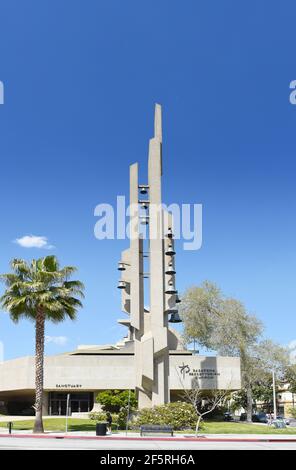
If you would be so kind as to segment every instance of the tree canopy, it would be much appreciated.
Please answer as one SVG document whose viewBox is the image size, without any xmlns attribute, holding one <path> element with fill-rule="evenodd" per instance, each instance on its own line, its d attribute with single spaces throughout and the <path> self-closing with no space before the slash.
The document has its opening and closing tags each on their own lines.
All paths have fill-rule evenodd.
<svg viewBox="0 0 296 470">
<path fill-rule="evenodd" d="M 71 275 L 77 270 L 72 266 L 67 266 L 60 268 L 57 258 L 54 256 L 48 256 L 35 260 L 33 260 L 29 263 L 22 259 L 13 259 L 11 263 L 12 273 L 2 274 L 0 278 L 6 284 L 6 290 L 0 300 L 3 309 L 7 310 L 11 318 L 14 322 L 18 322 L 22 318 L 26 318 L 35 322 L 38 310 L 41 306 L 45 319 L 56 323 L 62 321 L 66 318 L 75 319 L 78 308 L 82 306 L 79 297 L 83 297 L 83 292 L 84 286 L 80 281 L 74 280 L 70 280 Z"/>
<path fill-rule="evenodd" d="M 180 311 L 184 324 L 184 337 L 187 344 L 195 340 L 202 347 L 216 352 L 220 355 L 239 356 L 241 360 L 242 384 L 242 394 L 245 394 L 248 405 L 248 416 L 251 417 L 253 396 L 265 387 L 265 395 L 269 393 L 267 389 L 270 385 L 272 371 L 275 371 L 278 379 L 285 380 L 285 373 L 289 364 L 289 354 L 288 349 L 268 339 L 263 339 L 263 324 L 256 316 L 248 313 L 242 302 L 234 298 L 226 297 L 218 287 L 213 283 L 206 281 L 200 286 L 191 287 L 184 294 Z M 294 370 L 289 369 L 292 379 Z"/>
</svg>

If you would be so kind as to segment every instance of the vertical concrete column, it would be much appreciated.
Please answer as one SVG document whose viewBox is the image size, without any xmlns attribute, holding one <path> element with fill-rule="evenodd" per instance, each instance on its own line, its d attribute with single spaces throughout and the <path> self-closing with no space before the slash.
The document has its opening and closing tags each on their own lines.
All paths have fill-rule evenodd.
<svg viewBox="0 0 296 470">
<path fill-rule="evenodd" d="M 138 164 L 136 163 L 130 166 L 130 297 L 131 303 L 130 307 L 131 325 L 134 331 L 135 357 L 136 392 L 140 408 L 151 406 L 151 390 L 150 383 L 153 379 L 149 373 L 149 366 L 147 369 L 147 361 L 153 361 L 153 357 L 145 354 L 146 345 L 144 335 L 144 305 L 143 256 L 143 241 L 140 236 L 139 219 L 139 193 L 138 170 Z"/>
<path fill-rule="evenodd" d="M 160 105 L 156 105 L 155 112 L 155 136 L 150 140 L 149 147 L 148 174 L 149 194 L 150 205 L 149 210 L 150 221 L 149 226 L 150 253 L 150 301 L 151 331 L 153 339 L 154 373 L 154 379 L 152 391 L 152 405 L 164 404 L 169 401 L 168 385 L 169 367 L 168 334 L 165 318 L 164 275 L 164 241 L 163 218 L 161 186 L 162 166 L 162 132 L 161 109 Z"/>
<path fill-rule="evenodd" d="M 143 332 L 144 315 L 143 294 L 143 244 L 139 232 L 139 215 L 138 192 L 138 164 L 136 163 L 130 166 L 130 278 L 131 316 L 131 324 L 142 336 Z"/>
</svg>

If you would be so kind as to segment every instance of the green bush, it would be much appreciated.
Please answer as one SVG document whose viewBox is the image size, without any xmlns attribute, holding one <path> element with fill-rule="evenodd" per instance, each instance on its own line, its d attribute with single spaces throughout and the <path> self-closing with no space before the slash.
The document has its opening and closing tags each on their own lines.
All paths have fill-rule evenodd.
<svg viewBox="0 0 296 470">
<path fill-rule="evenodd" d="M 126 405 L 125 407 L 121 407 L 121 408 L 118 415 L 118 423 L 119 429 L 126 429 L 127 417 L 128 412 L 128 408 Z M 131 410 L 130 411 L 131 413 Z"/>
<path fill-rule="evenodd" d="M 96 398 L 96 401 L 101 404 L 104 411 L 108 411 L 112 412 L 119 413 L 120 409 L 128 405 L 129 397 L 129 392 L 130 394 L 130 408 L 132 409 L 137 407 L 137 401 L 134 391 L 130 392 L 127 390 L 107 390 L 99 393 Z"/>
<path fill-rule="evenodd" d="M 106 414 L 103 412 L 92 412 L 90 413 L 89 414 L 89 419 L 90 419 L 97 422 L 105 422 L 106 420 Z"/>
<path fill-rule="evenodd" d="M 96 422 L 105 422 L 107 421 L 107 417 L 105 412 L 91 412 L 93 413 L 89 413 L 89 419 L 90 419 Z M 125 423 L 123 428 L 122 426 L 121 428 L 120 412 L 119 414 L 115 413 L 112 413 L 112 430 L 123 429 L 125 429 Z"/>
<path fill-rule="evenodd" d="M 147 424 L 164 425 L 168 425 L 172 426 L 174 430 L 195 429 L 197 418 L 193 405 L 185 402 L 178 401 L 159 406 L 156 406 L 152 408 L 146 408 L 139 411 L 132 424 L 135 429 L 143 425 Z"/>
</svg>

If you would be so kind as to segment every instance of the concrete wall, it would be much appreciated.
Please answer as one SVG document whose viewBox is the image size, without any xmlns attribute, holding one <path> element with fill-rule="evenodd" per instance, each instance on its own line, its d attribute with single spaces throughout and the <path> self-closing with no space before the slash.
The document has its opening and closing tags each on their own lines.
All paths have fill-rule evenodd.
<svg viewBox="0 0 296 470">
<path fill-rule="evenodd" d="M 207 390 L 216 389 L 227 389 L 236 390 L 241 388 L 240 358 L 231 357 L 216 357 L 194 356 L 179 356 L 175 355 L 170 357 L 170 390 L 189 389 L 195 387 Z"/>
<path fill-rule="evenodd" d="M 134 356 L 124 355 L 106 355 L 96 356 L 60 355 L 45 358 L 45 381 L 44 386 L 45 390 L 57 390 L 88 391 L 108 389 L 135 389 L 135 378 Z M 204 389 L 221 388 L 240 389 L 240 366 L 238 358 L 220 357 L 216 358 L 178 354 L 170 356 L 170 376 L 169 381 L 171 390 L 179 390 L 184 386 L 190 388 L 194 378 L 199 380 L 199 386 Z M 7 391 L 30 391 L 35 389 L 34 364 L 34 357 L 25 357 L 4 362 L 0 366 L 0 399 Z"/>
</svg>

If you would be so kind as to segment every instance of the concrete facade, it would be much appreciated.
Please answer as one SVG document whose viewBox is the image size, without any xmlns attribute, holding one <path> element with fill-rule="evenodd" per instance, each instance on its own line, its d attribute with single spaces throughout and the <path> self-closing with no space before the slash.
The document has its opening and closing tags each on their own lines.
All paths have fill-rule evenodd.
<svg viewBox="0 0 296 470">
<path fill-rule="evenodd" d="M 92 391 L 110 389 L 135 389 L 136 384 L 135 363 L 135 354 L 130 355 L 122 353 L 118 354 L 99 355 L 78 354 L 47 356 L 45 360 L 45 378 L 44 387 L 45 391 Z M 191 387 L 191 371 L 202 370 L 204 374 L 208 374 L 208 378 L 201 379 L 201 388 L 206 389 L 227 388 L 236 389 L 240 388 L 240 371 L 238 358 L 195 356 L 181 352 L 170 352 L 170 365 L 169 390 L 182 390 L 183 384 L 187 388 Z M 35 391 L 34 374 L 34 357 L 25 357 L 7 361 L 0 365 L 0 380 L 1 400 L 12 393 Z M 184 380 L 181 370 L 184 364 L 189 366 L 190 372 L 186 372 Z"/>
<path fill-rule="evenodd" d="M 109 389 L 136 389 L 137 382 L 136 375 L 136 355 L 130 350 L 125 352 L 125 346 L 118 349 L 78 349 L 72 353 L 54 356 L 46 356 L 45 361 L 44 402 L 43 411 L 45 415 L 50 414 L 50 393 L 72 393 L 78 397 L 85 392 L 91 392 L 94 398 L 99 391 Z M 193 377 L 200 376 L 200 388 L 205 390 L 218 389 L 230 389 L 234 390 L 240 388 L 240 365 L 239 358 L 194 356 L 189 352 L 180 349 L 169 352 L 169 366 L 170 372 L 168 388 L 169 400 L 177 396 L 182 397 L 185 388 L 190 388 Z M 0 400 L 6 403 L 18 401 L 28 402 L 33 406 L 35 389 L 34 362 L 34 357 L 24 357 L 0 363 Z M 176 342 L 176 337 L 172 331 L 172 336 Z"/>
</svg>

